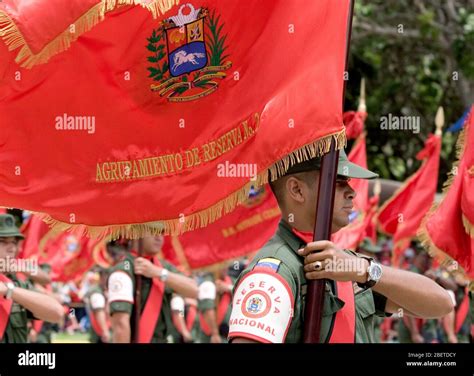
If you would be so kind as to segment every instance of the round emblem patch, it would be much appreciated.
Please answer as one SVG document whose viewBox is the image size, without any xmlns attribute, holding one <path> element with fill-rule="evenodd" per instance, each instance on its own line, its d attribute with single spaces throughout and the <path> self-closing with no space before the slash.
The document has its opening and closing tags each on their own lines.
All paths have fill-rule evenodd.
<svg viewBox="0 0 474 376">
<path fill-rule="evenodd" d="M 262 290 L 255 290 L 248 294 L 244 299 L 241 306 L 242 312 L 244 316 L 251 318 L 260 318 L 268 314 L 271 308 L 271 300 L 268 294 Z"/>
</svg>

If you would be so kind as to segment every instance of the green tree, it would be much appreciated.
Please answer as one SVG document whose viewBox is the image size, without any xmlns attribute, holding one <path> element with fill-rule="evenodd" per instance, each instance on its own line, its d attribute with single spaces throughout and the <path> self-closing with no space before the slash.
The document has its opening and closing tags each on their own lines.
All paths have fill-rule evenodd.
<svg viewBox="0 0 474 376">
<path fill-rule="evenodd" d="M 406 180 L 420 165 L 414 156 L 422 147 L 429 133 L 434 131 L 434 118 L 438 106 L 444 106 L 447 126 L 456 120 L 474 101 L 474 0 L 449 0 L 441 2 L 434 0 L 400 0 L 395 2 L 378 0 L 356 0 L 351 45 L 351 49 L 345 107 L 347 110 L 357 108 L 360 78 L 366 76 L 367 90 L 367 109 L 369 116 L 367 120 L 369 167 L 377 170 L 384 179 Z M 381 130 L 380 118 L 390 113 L 395 116 L 420 116 L 421 131 L 417 134 L 407 130 Z M 454 146 L 457 136 L 446 132 L 443 137 L 443 146 L 439 182 L 440 188 L 455 157 Z"/>
</svg>

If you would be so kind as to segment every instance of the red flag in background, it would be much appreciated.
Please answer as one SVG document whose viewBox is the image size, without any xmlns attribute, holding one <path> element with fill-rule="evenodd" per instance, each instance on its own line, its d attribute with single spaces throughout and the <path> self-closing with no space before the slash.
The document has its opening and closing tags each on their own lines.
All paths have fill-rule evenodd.
<svg viewBox="0 0 474 376">
<path fill-rule="evenodd" d="M 377 244 L 377 227 L 376 223 L 378 207 L 380 196 L 380 191 L 381 189 L 380 182 L 376 182 L 375 185 L 379 187 L 374 189 L 374 195 L 369 199 L 369 203 L 366 217 L 364 218 L 365 226 L 365 231 L 364 235 L 362 239 L 366 237 L 370 238 L 373 244 Z"/>
<path fill-rule="evenodd" d="M 253 191 L 248 200 L 239 206 L 236 210 L 203 229 L 185 233 L 179 236 L 166 236 L 163 248 L 163 256 L 176 265 L 180 265 L 188 271 L 217 265 L 227 261 L 248 255 L 260 249 L 274 233 L 281 217 L 281 214 L 276 201 L 268 185 Z"/>
<path fill-rule="evenodd" d="M 472 204 L 474 193 L 474 148 L 474 106 L 467 119 L 457 144 L 458 156 L 458 161 L 454 166 L 445 185 L 443 199 L 439 204 L 435 204 L 427 215 L 420 230 L 419 235 L 423 242 L 438 259 L 441 263 L 450 264 L 455 260 L 459 269 L 464 272 L 470 280 L 474 280 L 474 235 L 472 231 L 473 215 L 474 208 Z M 470 200 L 471 204 L 467 205 Z"/>
<path fill-rule="evenodd" d="M 54 233 L 44 221 L 38 216 L 32 214 L 22 225 L 20 229 L 25 238 L 20 245 L 20 249 L 18 254 L 18 258 L 26 259 L 31 258 L 38 258 L 39 254 L 39 248 L 44 246 L 45 243 Z M 42 262 L 45 261 L 40 258 L 39 257 L 38 262 Z"/>
<path fill-rule="evenodd" d="M 343 117 L 343 121 L 346 127 L 346 135 L 348 139 L 356 139 L 363 133 L 365 121 L 367 117 L 367 113 L 363 110 L 358 109 L 360 110 L 356 111 L 350 111 L 344 112 Z"/>
<path fill-rule="evenodd" d="M 152 0 L 142 7 L 131 0 L 75 0 L 3 0 L 0 4 L 0 34 L 7 45 L 0 44 L 0 171 L 0 204 L 44 213 L 48 222 L 63 229 L 76 227 L 93 235 L 138 237 L 146 233 L 176 233 L 206 226 L 245 201 L 252 185 L 262 186 L 268 179 L 268 170 L 274 179 L 295 163 L 329 151 L 331 139 L 341 148 L 345 143 L 341 109 L 349 1 L 320 0 L 312 2 L 277 0 Z M 245 166 L 245 173 L 234 173 L 239 166 Z"/>
<path fill-rule="evenodd" d="M 85 237 L 73 232 L 63 232 L 54 238 L 48 241 L 44 248 L 40 249 L 41 257 L 52 267 L 51 278 L 55 281 L 61 281 L 78 280 L 82 278 L 84 273 L 88 271 L 94 265 L 102 263 L 101 266 L 108 267 L 104 261 L 105 253 L 105 242 Z"/>
<path fill-rule="evenodd" d="M 379 210 L 378 215 L 379 230 L 387 234 L 393 235 L 393 242 L 394 246 L 392 254 L 392 264 L 396 266 L 399 262 L 401 256 L 410 243 L 411 239 L 415 237 L 420 226 L 423 218 L 431 207 L 435 196 L 438 176 L 441 145 L 441 130 L 438 135 L 430 135 L 426 141 L 424 149 L 419 152 L 416 157 L 419 160 L 424 161 L 416 173 L 409 178 Z"/>
<path fill-rule="evenodd" d="M 24 222 L 21 228 L 21 232 L 25 235 L 25 239 L 21 243 L 18 258 L 36 258 L 40 264 L 47 263 L 52 266 L 52 278 L 55 280 L 60 280 L 64 281 L 81 278 L 83 273 L 95 264 L 106 268 L 112 266 L 112 261 L 107 252 L 105 244 L 103 241 L 92 240 L 86 237 L 78 236 L 72 233 L 62 232 L 58 232 L 57 229 L 50 229 L 48 225 L 38 216 L 33 214 Z"/>
<path fill-rule="evenodd" d="M 354 190 L 356 192 L 356 196 L 354 200 L 354 210 L 356 210 L 364 213 L 368 210 L 369 204 L 369 181 L 366 179 L 351 179 L 350 185 Z M 361 133 L 355 141 L 347 158 L 352 162 L 362 167 L 367 168 L 366 138 L 365 133 Z"/>
</svg>

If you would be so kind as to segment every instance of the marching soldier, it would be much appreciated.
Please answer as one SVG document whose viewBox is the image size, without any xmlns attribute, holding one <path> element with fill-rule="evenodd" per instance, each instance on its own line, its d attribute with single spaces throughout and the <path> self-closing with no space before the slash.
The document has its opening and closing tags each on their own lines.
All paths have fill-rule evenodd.
<svg viewBox="0 0 474 376">
<path fill-rule="evenodd" d="M 229 337 L 234 342 L 261 342 L 266 343 L 301 342 L 303 338 L 305 303 L 308 279 L 325 279 L 325 294 L 321 327 L 320 342 L 374 342 L 374 319 L 376 315 L 390 314 L 402 309 L 405 314 L 426 317 L 440 317 L 453 310 L 453 305 L 447 292 L 433 281 L 423 276 L 381 265 L 370 258 L 339 249 L 330 241 L 312 241 L 314 226 L 320 164 L 320 158 L 314 158 L 291 167 L 285 175 L 270 184 L 282 213 L 282 220 L 275 235 L 260 251 L 240 276 L 234 291 Z M 349 162 L 345 153 L 340 151 L 331 232 L 335 232 L 348 224 L 348 217 L 352 210 L 355 193 L 349 184 L 350 178 L 368 179 L 378 177 L 375 173 Z"/>
<path fill-rule="evenodd" d="M 52 297 L 60 303 L 60 298 L 55 295 L 52 288 L 50 275 L 51 271 L 51 265 L 44 263 L 39 266 L 41 273 L 37 273 L 29 275 L 29 278 L 36 290 Z M 51 343 L 52 335 L 53 331 L 57 330 L 57 325 L 52 323 L 41 320 L 32 320 L 29 335 L 30 341 L 34 343 Z"/>
<path fill-rule="evenodd" d="M 193 331 L 193 327 L 195 322 L 196 312 L 192 313 L 193 307 L 195 311 L 197 303 L 195 299 L 186 298 L 186 300 L 181 297 L 181 296 L 174 294 L 171 301 L 172 319 L 173 323 L 178 335 L 173 342 L 180 343 L 190 343 L 194 342 Z M 192 307 L 189 303 L 190 300 L 193 304 Z"/>
<path fill-rule="evenodd" d="M 22 281 L 16 277 L 16 273 L 10 271 L 9 265 L 12 260 L 14 260 L 18 251 L 18 241 L 24 237 L 19 231 L 15 224 L 13 215 L 3 214 L 0 217 L 0 330 L 0 343 L 26 343 L 28 332 L 28 319 L 38 319 L 55 323 L 60 323 L 63 319 L 63 310 L 61 306 L 53 297 L 34 291 L 32 284 L 28 281 Z"/>
<path fill-rule="evenodd" d="M 92 343 L 106 343 L 110 342 L 110 330 L 106 295 L 104 289 L 107 277 L 107 272 L 105 269 L 101 269 L 99 273 L 93 273 L 89 281 L 90 286 L 84 298 L 86 305 L 86 310 L 88 314 L 91 325 L 90 332 L 90 337 L 89 341 Z"/>
<path fill-rule="evenodd" d="M 398 339 L 400 343 L 429 343 L 438 342 L 438 320 L 434 319 L 428 319 L 402 314 L 398 322 Z M 425 275 L 435 281 L 431 274 L 433 272 L 430 268 L 431 264 L 431 260 L 427 252 L 423 249 L 419 243 L 413 243 L 412 247 L 414 254 L 412 263 L 408 265 L 408 270 L 414 273 Z M 452 302 L 452 294 L 449 294 L 451 300 Z M 452 315 L 452 311 L 448 313 Z"/>
<path fill-rule="evenodd" d="M 214 277 L 210 272 L 201 278 L 201 282 L 199 286 L 199 304 L 201 332 L 199 343 L 219 343 L 227 341 L 228 327 L 231 311 L 232 291 L 235 279 L 230 276 L 227 268 L 222 268 L 218 273 L 218 277 L 214 282 Z"/>
<path fill-rule="evenodd" d="M 139 343 L 162 343 L 167 342 L 167 337 L 175 334 L 176 329 L 174 327 L 171 314 L 171 301 L 173 292 L 183 297 L 197 298 L 198 290 L 195 281 L 180 274 L 175 267 L 159 256 L 163 242 L 163 236 L 145 236 L 143 240 L 143 257 L 139 257 L 135 251 L 127 254 L 124 259 L 113 267 L 108 282 L 108 289 L 113 338 L 114 343 L 126 343 L 131 341 L 135 334 L 135 299 L 134 295 L 136 275 L 142 275 L 141 304 L 141 310 L 139 336 Z"/>
</svg>

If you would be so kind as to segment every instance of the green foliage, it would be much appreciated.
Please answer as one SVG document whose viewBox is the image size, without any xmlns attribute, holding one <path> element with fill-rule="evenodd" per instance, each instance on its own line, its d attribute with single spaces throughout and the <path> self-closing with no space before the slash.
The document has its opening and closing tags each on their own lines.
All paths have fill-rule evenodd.
<svg viewBox="0 0 474 376">
<path fill-rule="evenodd" d="M 438 106 L 444 106 L 446 122 L 445 129 L 459 118 L 474 101 L 474 9 L 468 6 L 469 0 L 450 0 L 443 2 L 432 0 L 401 0 L 394 2 L 379 0 L 356 0 L 351 45 L 351 51 L 345 105 L 346 110 L 357 109 L 361 76 L 366 78 L 367 104 L 368 117 L 366 122 L 369 163 L 369 168 L 376 170 L 382 178 L 404 180 L 414 173 L 421 163 L 414 156 L 422 149 L 428 134 L 435 132 L 434 119 Z M 380 118 L 388 114 L 395 116 L 418 116 L 420 120 L 420 133 L 415 133 L 409 130 L 381 130 Z M 438 189 L 440 189 L 455 158 L 455 143 L 458 135 L 444 133 Z"/>
</svg>

